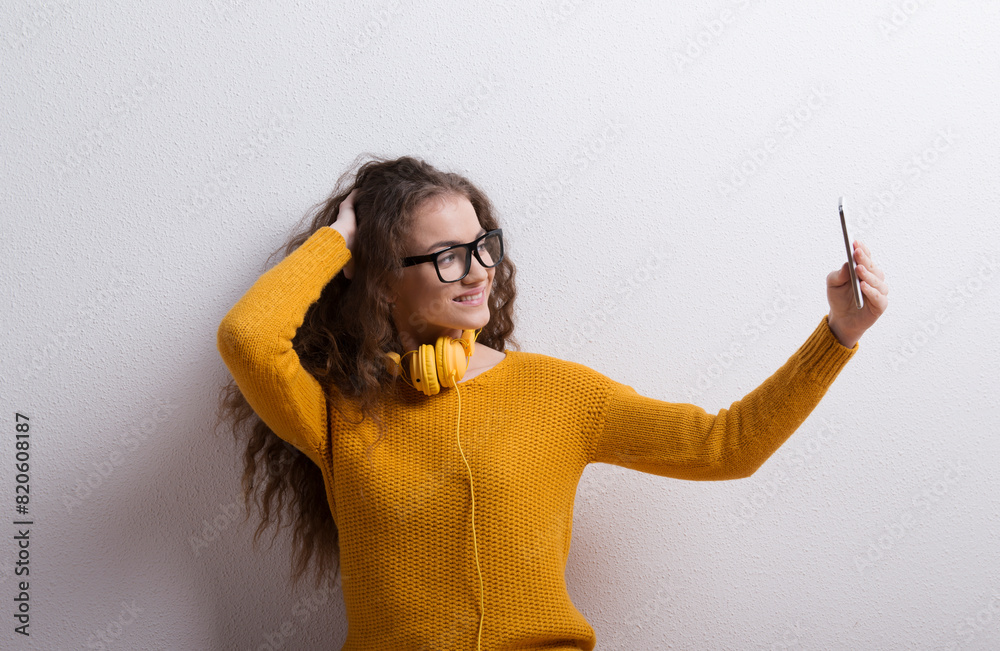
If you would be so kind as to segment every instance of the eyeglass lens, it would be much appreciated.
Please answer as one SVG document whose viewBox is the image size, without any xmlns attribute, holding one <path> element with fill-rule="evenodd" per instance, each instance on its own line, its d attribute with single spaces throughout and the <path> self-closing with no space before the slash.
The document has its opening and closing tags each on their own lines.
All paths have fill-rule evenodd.
<svg viewBox="0 0 1000 651">
<path fill-rule="evenodd" d="M 457 281 L 465 275 L 469 262 L 466 258 L 470 255 L 469 249 L 460 247 L 440 253 L 436 259 L 437 267 L 442 278 L 445 282 Z M 479 241 L 478 252 L 484 266 L 488 268 L 494 266 L 500 261 L 502 248 L 500 234 L 492 234 Z"/>
</svg>

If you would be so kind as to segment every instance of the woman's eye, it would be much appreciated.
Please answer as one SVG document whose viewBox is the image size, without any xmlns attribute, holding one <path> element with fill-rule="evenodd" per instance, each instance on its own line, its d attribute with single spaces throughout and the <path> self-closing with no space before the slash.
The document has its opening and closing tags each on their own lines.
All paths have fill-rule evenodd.
<svg viewBox="0 0 1000 651">
<path fill-rule="evenodd" d="M 450 264 L 454 259 L 454 253 L 450 253 L 439 256 L 438 260 L 439 264 Z"/>
</svg>

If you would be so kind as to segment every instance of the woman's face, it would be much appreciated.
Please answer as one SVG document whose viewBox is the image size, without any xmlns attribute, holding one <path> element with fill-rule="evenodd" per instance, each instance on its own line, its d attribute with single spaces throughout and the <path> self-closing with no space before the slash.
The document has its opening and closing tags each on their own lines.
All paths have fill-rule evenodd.
<svg viewBox="0 0 1000 651">
<path fill-rule="evenodd" d="M 484 268 L 473 254 L 468 274 L 458 282 L 443 283 L 438 276 L 432 260 L 402 268 L 402 279 L 393 288 L 393 316 L 404 350 L 413 350 L 420 344 L 434 344 L 438 336 L 461 337 L 461 330 L 482 328 L 488 323 L 490 316 L 488 301 L 496 268 Z M 453 245 L 471 242 L 486 232 L 481 226 L 471 202 L 463 196 L 450 194 L 429 199 L 418 210 L 415 216 L 406 255 L 410 256 L 434 253 Z M 458 296 L 481 293 L 481 297 L 469 302 L 456 302 Z"/>
</svg>

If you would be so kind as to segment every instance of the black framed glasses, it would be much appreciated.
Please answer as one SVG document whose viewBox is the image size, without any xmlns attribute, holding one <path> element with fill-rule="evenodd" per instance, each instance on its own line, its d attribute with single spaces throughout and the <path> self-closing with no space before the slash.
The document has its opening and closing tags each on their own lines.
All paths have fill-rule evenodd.
<svg viewBox="0 0 1000 651">
<path fill-rule="evenodd" d="M 402 261 L 402 266 L 405 267 L 426 262 L 433 262 L 439 279 L 445 283 L 457 282 L 463 279 L 469 272 L 473 254 L 484 268 L 494 267 L 503 260 L 504 252 L 502 236 L 502 229 L 495 229 L 482 235 L 473 242 L 455 245 L 431 254 L 405 257 Z"/>
</svg>

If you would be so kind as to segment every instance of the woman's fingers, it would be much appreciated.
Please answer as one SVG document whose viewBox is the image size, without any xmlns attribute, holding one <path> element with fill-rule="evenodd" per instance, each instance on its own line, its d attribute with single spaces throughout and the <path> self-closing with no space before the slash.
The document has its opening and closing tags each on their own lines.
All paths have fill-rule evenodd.
<svg viewBox="0 0 1000 651">
<path fill-rule="evenodd" d="M 870 250 L 861 240 L 855 240 L 858 246 L 855 250 L 856 266 L 856 271 L 860 279 L 874 290 L 881 296 L 887 295 L 888 291 L 888 284 L 885 280 L 885 275 L 879 267 L 873 261 Z"/>
<path fill-rule="evenodd" d="M 863 265 L 876 277 L 880 280 L 884 280 L 885 276 L 881 269 L 874 263 L 869 249 L 862 241 L 856 240 L 859 246 L 855 250 L 855 260 L 858 264 Z"/>
<path fill-rule="evenodd" d="M 863 294 L 867 297 L 866 307 L 876 306 L 875 312 L 879 315 L 884 312 L 887 306 L 888 298 L 887 300 L 888 289 L 887 285 L 882 281 L 878 281 L 878 285 L 870 283 L 868 278 L 861 282 L 861 287 Z"/>
<path fill-rule="evenodd" d="M 338 208 L 338 213 L 335 222 L 342 224 L 344 228 L 349 229 L 352 233 L 356 226 L 356 219 L 353 202 L 358 190 L 356 187 L 349 195 L 342 200 Z"/>
<path fill-rule="evenodd" d="M 888 294 L 888 286 L 884 279 L 879 277 L 872 271 L 863 265 L 858 265 L 857 270 L 859 279 L 882 294 Z"/>
<path fill-rule="evenodd" d="M 888 284 L 885 278 L 885 274 L 873 262 L 870 251 L 864 243 L 858 240 L 856 271 L 861 282 L 861 288 L 868 301 L 875 306 L 878 314 L 884 312 L 887 306 Z"/>
</svg>

